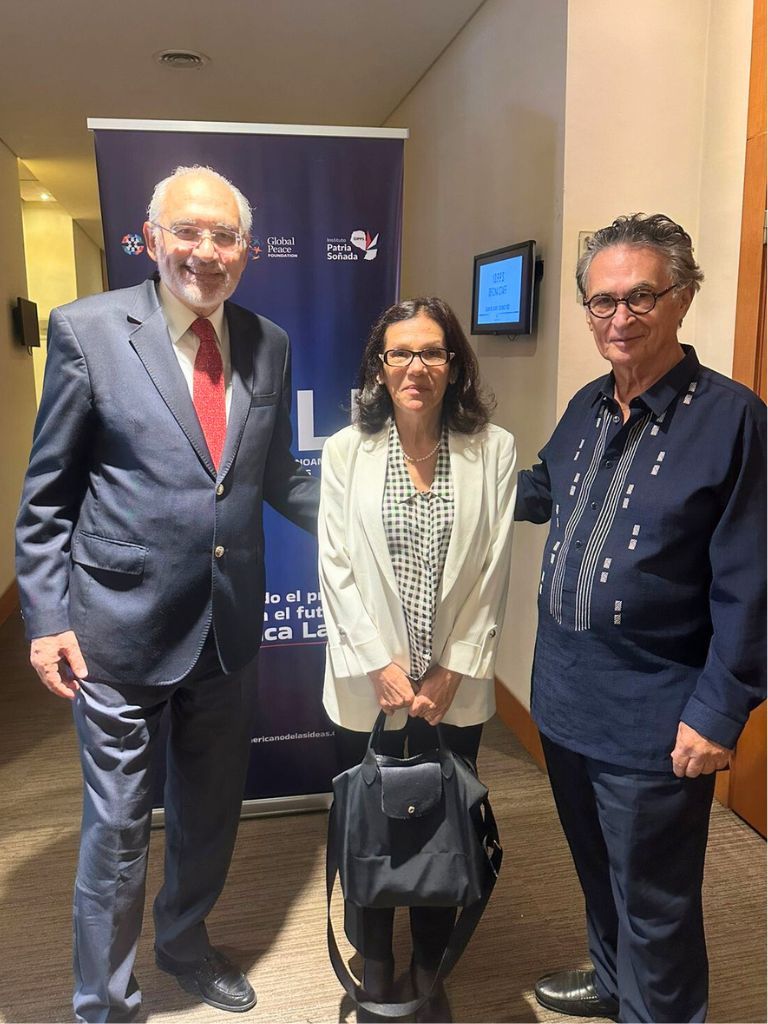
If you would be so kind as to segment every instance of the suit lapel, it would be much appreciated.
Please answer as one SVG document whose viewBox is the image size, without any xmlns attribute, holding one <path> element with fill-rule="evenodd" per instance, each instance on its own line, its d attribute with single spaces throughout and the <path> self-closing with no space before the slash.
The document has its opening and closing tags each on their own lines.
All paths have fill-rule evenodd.
<svg viewBox="0 0 768 1024">
<path fill-rule="evenodd" d="M 135 307 L 128 316 L 129 324 L 137 325 L 130 335 L 131 344 L 164 401 L 184 432 L 203 465 L 215 479 L 216 473 L 187 385 L 170 341 L 166 322 L 152 281 L 148 281 L 139 293 Z"/>
<path fill-rule="evenodd" d="M 478 532 L 484 492 L 484 466 L 482 441 L 479 436 L 449 433 L 450 462 L 454 496 L 454 520 L 443 572 L 441 600 L 445 601 L 469 555 L 468 546 Z"/>
<path fill-rule="evenodd" d="M 243 312 L 235 306 L 225 303 L 225 310 L 229 331 L 231 370 L 231 400 L 224 449 L 222 455 L 220 475 L 223 476 L 229 469 L 237 453 L 251 404 L 254 373 L 254 360 L 257 349 L 252 317 L 247 317 L 249 324 L 245 325 Z"/>
<path fill-rule="evenodd" d="M 360 448 L 359 461 L 360 472 L 355 474 L 356 487 L 363 528 L 371 548 L 375 561 L 387 583 L 395 595 L 399 595 L 397 584 L 393 569 L 382 518 L 382 505 L 387 471 L 388 427 L 385 427 L 380 433 L 363 441 Z"/>
</svg>

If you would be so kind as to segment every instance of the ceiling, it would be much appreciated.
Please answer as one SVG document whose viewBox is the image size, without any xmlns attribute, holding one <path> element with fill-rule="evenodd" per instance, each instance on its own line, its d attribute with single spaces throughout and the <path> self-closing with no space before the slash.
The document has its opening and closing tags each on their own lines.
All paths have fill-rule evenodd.
<svg viewBox="0 0 768 1024">
<path fill-rule="evenodd" d="M 485 0 L 201 0 L 33 0 L 4 4 L 0 34 L 0 139 L 83 228 L 102 245 L 93 144 L 85 123 L 87 117 L 381 126 Z M 171 48 L 198 51 L 211 59 L 201 70 L 175 69 L 159 65 L 152 55 Z"/>
</svg>

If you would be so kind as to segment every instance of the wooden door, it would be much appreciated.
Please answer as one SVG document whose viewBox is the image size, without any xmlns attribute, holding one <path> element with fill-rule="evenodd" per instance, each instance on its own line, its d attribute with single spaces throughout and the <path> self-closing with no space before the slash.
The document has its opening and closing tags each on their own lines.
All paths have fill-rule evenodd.
<svg viewBox="0 0 768 1024">
<path fill-rule="evenodd" d="M 742 225 L 734 349 L 733 377 L 750 387 L 766 401 L 766 244 L 765 239 L 766 179 L 766 0 L 754 0 L 748 121 Z M 766 836 L 766 708 L 764 704 L 754 711 L 739 741 L 731 769 L 718 780 L 717 797 L 761 834 Z"/>
</svg>

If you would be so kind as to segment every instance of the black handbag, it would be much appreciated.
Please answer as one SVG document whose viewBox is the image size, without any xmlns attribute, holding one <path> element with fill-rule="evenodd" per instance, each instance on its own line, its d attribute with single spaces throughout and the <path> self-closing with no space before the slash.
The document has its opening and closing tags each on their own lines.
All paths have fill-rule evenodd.
<svg viewBox="0 0 768 1024">
<path fill-rule="evenodd" d="M 437 726 L 438 748 L 404 760 L 375 752 L 386 718 L 381 711 L 373 727 L 363 761 L 333 779 L 333 801 L 329 818 L 326 875 L 328 907 L 328 942 L 330 958 L 340 982 L 356 1003 L 371 1012 L 390 1017 L 408 1016 L 425 1003 L 432 993 L 406 1003 L 388 1004 L 374 1002 L 347 971 L 336 943 L 330 913 L 333 886 L 338 872 L 345 899 L 355 905 L 371 907 L 423 906 L 450 906 L 462 908 L 433 982 L 432 990 L 452 969 L 469 941 L 491 895 L 501 864 L 502 850 L 486 787 L 478 779 L 472 762 L 447 748 L 441 727 Z"/>
</svg>

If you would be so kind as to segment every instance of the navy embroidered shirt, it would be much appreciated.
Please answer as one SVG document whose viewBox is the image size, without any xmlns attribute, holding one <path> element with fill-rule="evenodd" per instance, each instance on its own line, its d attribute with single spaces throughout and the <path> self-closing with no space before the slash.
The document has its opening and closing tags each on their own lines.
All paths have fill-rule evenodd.
<svg viewBox="0 0 768 1024">
<path fill-rule="evenodd" d="M 594 758 L 632 768 L 669 771 L 679 721 L 726 747 L 734 746 L 751 709 L 765 697 L 765 527 L 766 409 L 760 399 L 745 387 L 701 365 L 693 349 L 684 345 L 685 358 L 631 404 L 626 424 L 615 399 L 612 373 L 585 386 L 571 401 L 534 468 L 519 474 L 515 519 L 551 523 L 540 578 L 538 627 L 533 673 L 531 712 L 540 730 L 556 743 Z"/>
</svg>

